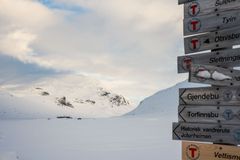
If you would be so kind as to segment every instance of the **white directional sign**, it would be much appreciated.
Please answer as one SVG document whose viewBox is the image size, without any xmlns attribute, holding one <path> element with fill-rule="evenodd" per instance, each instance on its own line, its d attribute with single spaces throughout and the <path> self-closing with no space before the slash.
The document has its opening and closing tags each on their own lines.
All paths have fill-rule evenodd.
<svg viewBox="0 0 240 160">
<path fill-rule="evenodd" d="M 228 11 L 219 13 L 215 13 L 207 15 L 184 19 L 184 34 L 185 36 L 190 35 L 202 33 L 207 32 L 215 31 L 229 28 L 236 27 L 240 25 L 240 10 L 230 10 L 232 11 Z"/>
<path fill-rule="evenodd" d="M 187 18 L 192 17 L 205 15 L 217 12 L 221 12 L 229 10 L 238 9 L 240 8 L 240 0 L 199 0 L 189 3 L 185 3 L 184 6 L 184 18 Z"/>
<path fill-rule="evenodd" d="M 232 28 L 214 32 L 210 32 L 208 33 L 195 36 L 191 37 L 188 37 L 184 39 L 184 44 L 185 54 L 186 54 L 203 51 L 208 50 L 216 49 L 220 48 L 231 47 L 234 45 L 239 45 L 240 43 L 240 27 L 234 27 L 236 28 Z"/>
<path fill-rule="evenodd" d="M 204 143 L 188 142 L 183 141 L 182 144 L 182 160 L 224 160 L 222 159 L 229 160 L 239 160 L 240 158 L 240 147 L 227 145 L 208 144 Z"/>
<path fill-rule="evenodd" d="M 211 124 L 203 123 L 173 123 L 173 139 L 176 140 L 183 140 L 196 141 L 211 142 L 216 143 L 235 144 L 240 144 L 240 125 L 223 125 L 215 123 Z"/>
<path fill-rule="evenodd" d="M 183 88 L 179 89 L 179 104 L 182 105 L 205 105 L 232 106 L 240 106 L 240 87 L 202 87 L 200 88 Z"/>
<path fill-rule="evenodd" d="M 236 124 L 236 125 L 240 124 L 240 107 L 238 106 L 200 106 L 184 105 L 180 105 L 178 109 L 179 114 L 178 119 L 179 117 L 179 122 L 201 123 L 212 123 L 231 124 Z"/>
<path fill-rule="evenodd" d="M 240 66 L 240 49 L 229 49 L 227 50 L 221 50 L 213 52 L 198 54 L 189 55 L 185 56 L 179 56 L 178 59 L 178 73 L 184 73 L 189 72 L 190 69 L 192 64 L 196 64 L 209 65 L 223 67 L 235 67 Z"/>
<path fill-rule="evenodd" d="M 192 65 L 189 74 L 189 82 L 201 83 L 214 85 L 219 86 L 240 86 L 240 71 L 238 70 L 226 69 L 218 67 L 203 65 Z"/>
</svg>

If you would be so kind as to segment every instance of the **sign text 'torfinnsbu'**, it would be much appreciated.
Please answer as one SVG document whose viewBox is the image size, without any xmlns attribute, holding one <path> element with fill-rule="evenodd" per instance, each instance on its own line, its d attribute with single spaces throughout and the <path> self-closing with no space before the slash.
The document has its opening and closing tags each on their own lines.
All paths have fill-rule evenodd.
<svg viewBox="0 0 240 160">
<path fill-rule="evenodd" d="M 179 122 L 196 123 L 218 123 L 232 125 L 232 124 L 237 125 L 240 123 L 240 107 L 238 106 L 203 106 L 183 105 L 179 105 L 178 112 L 178 118 Z"/>
</svg>

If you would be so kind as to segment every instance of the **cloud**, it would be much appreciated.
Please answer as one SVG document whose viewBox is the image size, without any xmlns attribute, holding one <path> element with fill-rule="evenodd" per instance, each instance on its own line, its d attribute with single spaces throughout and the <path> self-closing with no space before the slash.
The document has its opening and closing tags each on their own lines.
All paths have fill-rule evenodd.
<svg viewBox="0 0 240 160">
<path fill-rule="evenodd" d="M 1 37 L 0 42 L 1 53 L 9 55 L 13 57 L 15 57 L 22 61 L 28 61 L 29 57 L 30 56 L 34 53 L 33 52 L 32 48 L 30 48 L 29 44 L 36 38 L 34 34 L 29 33 L 22 30 L 13 30 L 15 31 L 10 31 L 7 33 L 1 33 Z"/>
<path fill-rule="evenodd" d="M 0 19 L 2 24 L 1 27 L 10 28 L 24 28 L 29 30 L 34 31 L 41 29 L 43 29 L 52 24 L 56 19 L 56 18 L 52 12 L 37 2 L 29 0 L 16 0 L 18 1 L 12 0 L 0 0 L 1 5 L 0 6 Z"/>
<path fill-rule="evenodd" d="M 49 0 L 45 1 L 31 0 L 0 0 L 0 21 L 2 24 L 0 27 L 0 53 L 14 57 L 26 63 L 34 63 L 43 67 L 58 70 L 68 70 L 78 74 L 80 73 L 100 79 L 103 83 L 127 96 L 137 99 L 149 95 L 158 90 L 176 82 L 183 78 L 171 78 L 176 76 L 176 56 L 183 53 L 182 27 L 182 7 L 178 6 L 175 0 L 136 0 L 125 1 L 115 0 Z"/>
</svg>

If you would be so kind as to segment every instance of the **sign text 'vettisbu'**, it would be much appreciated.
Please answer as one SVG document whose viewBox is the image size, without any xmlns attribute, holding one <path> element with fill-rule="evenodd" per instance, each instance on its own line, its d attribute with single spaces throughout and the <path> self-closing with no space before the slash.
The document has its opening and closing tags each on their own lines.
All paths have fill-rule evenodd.
<svg viewBox="0 0 240 160">
<path fill-rule="evenodd" d="M 209 144 L 189 142 L 184 142 L 183 140 L 182 145 L 182 160 L 239 160 L 240 158 L 240 147 L 234 146 L 221 145 L 213 144 Z"/>
</svg>

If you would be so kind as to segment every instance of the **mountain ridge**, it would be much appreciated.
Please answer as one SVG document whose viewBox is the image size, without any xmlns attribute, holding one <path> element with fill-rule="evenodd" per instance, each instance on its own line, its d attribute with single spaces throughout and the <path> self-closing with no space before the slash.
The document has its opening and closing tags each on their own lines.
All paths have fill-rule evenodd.
<svg viewBox="0 0 240 160">
<path fill-rule="evenodd" d="M 178 105 L 179 101 L 179 97 L 178 92 L 179 88 L 183 88 L 200 87 L 207 86 L 205 85 L 193 83 L 189 83 L 186 79 L 185 81 L 181 82 L 178 83 L 173 86 L 157 92 L 151 96 L 150 96 L 146 98 L 142 101 L 140 103 L 134 110 L 126 114 L 127 115 L 135 115 L 139 116 L 148 115 L 148 116 L 168 114 L 171 115 L 175 115 L 177 112 Z"/>
<path fill-rule="evenodd" d="M 109 90 L 102 87 L 100 83 L 97 81 L 84 76 L 78 75 L 68 75 L 66 76 L 56 76 L 49 78 L 42 79 L 37 82 L 32 83 L 27 85 L 2 85 L 0 89 L 0 100 L 2 103 L 0 107 L 0 118 L 14 118 L 14 116 L 17 118 L 44 118 L 62 116 L 66 116 L 78 118 L 102 118 L 115 116 L 119 116 L 123 114 L 128 112 L 132 107 L 127 99 L 121 95 L 116 94 Z"/>
</svg>

